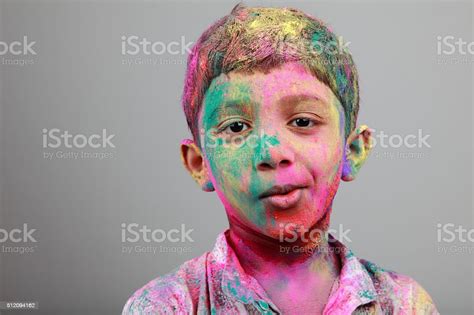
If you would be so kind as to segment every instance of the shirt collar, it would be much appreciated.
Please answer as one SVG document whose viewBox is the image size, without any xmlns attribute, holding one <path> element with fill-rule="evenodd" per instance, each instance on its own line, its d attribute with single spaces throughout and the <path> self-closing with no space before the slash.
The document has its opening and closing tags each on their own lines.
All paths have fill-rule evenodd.
<svg viewBox="0 0 474 315">
<path fill-rule="evenodd" d="M 269 306 L 276 310 L 277 308 L 271 301 L 264 290 L 255 278 L 247 274 L 242 267 L 234 251 L 229 244 L 227 238 L 230 230 L 227 230 L 218 236 L 215 246 L 212 252 L 215 264 L 216 262 L 222 271 L 221 278 L 221 290 L 226 296 L 232 299 L 237 300 L 245 304 L 255 304 L 257 308 L 261 308 L 265 309 Z"/>
<path fill-rule="evenodd" d="M 343 314 L 352 313 L 358 306 L 366 304 L 376 300 L 376 291 L 371 277 L 366 269 L 354 255 L 350 249 L 329 234 L 330 243 L 330 247 L 340 257 L 341 265 L 341 272 L 332 289 L 330 296 L 326 305 L 324 313 L 339 313 Z M 222 271 L 221 278 L 221 288 L 224 294 L 230 298 L 238 300 L 245 304 L 255 303 L 259 304 L 264 303 L 268 303 L 273 309 L 277 310 L 277 308 L 271 301 L 256 279 L 246 273 L 243 269 L 235 253 L 229 244 L 227 239 L 229 231 L 227 230 L 218 236 L 216 243 L 212 252 L 214 263 L 218 264 Z"/>
<path fill-rule="evenodd" d="M 330 247 L 335 250 L 339 257 L 341 262 L 341 272 L 333 288 L 324 312 L 332 313 L 350 314 L 358 307 L 377 300 L 377 293 L 372 279 L 367 270 L 349 248 L 340 242 L 331 235 L 329 235 Z"/>
</svg>

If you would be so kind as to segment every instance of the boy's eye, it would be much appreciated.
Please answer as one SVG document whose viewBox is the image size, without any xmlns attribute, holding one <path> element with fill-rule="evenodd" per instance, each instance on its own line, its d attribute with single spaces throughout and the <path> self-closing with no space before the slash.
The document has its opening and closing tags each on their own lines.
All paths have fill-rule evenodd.
<svg viewBox="0 0 474 315">
<path fill-rule="evenodd" d="M 312 119 L 308 118 L 296 118 L 290 122 L 291 125 L 297 127 L 311 127 L 315 125 L 315 123 Z"/>
<path fill-rule="evenodd" d="M 245 123 L 241 121 L 237 121 L 228 125 L 223 131 L 225 132 L 238 133 L 239 133 L 247 129 L 248 129 L 248 125 Z"/>
</svg>

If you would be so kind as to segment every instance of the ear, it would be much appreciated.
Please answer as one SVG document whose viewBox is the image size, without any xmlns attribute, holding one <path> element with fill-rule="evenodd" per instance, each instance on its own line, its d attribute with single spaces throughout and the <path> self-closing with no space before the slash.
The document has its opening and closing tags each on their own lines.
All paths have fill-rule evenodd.
<svg viewBox="0 0 474 315">
<path fill-rule="evenodd" d="M 183 163 L 185 167 L 196 182 L 200 186 L 202 190 L 207 191 L 214 191 L 214 187 L 211 181 L 203 156 L 201 149 L 195 144 L 193 140 L 188 139 L 184 139 L 181 143 L 180 148 L 181 158 Z"/>
<path fill-rule="evenodd" d="M 370 152 L 372 148 L 372 132 L 367 125 L 363 125 L 358 128 L 352 131 L 348 137 L 345 144 L 345 152 L 343 162 L 343 168 L 342 172 L 341 179 L 345 181 L 352 181 L 356 176 L 362 166 L 368 157 Z"/>
</svg>

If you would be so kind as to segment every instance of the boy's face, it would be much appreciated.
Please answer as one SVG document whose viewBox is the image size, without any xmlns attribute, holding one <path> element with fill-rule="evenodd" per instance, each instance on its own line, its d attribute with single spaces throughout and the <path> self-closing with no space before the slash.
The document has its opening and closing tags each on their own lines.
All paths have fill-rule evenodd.
<svg viewBox="0 0 474 315">
<path fill-rule="evenodd" d="M 251 73 L 232 72 L 214 79 L 206 93 L 200 115 L 201 145 L 208 175 L 231 220 L 235 220 L 251 229 L 277 239 L 283 231 L 285 236 L 290 230 L 306 231 L 317 224 L 329 210 L 340 181 L 345 144 L 343 110 L 337 98 L 327 86 L 319 81 L 303 66 L 297 62 L 284 64 L 266 74 L 258 71 Z"/>
<path fill-rule="evenodd" d="M 371 148 L 372 136 L 367 126 L 362 126 L 352 131 L 346 139 L 344 135 L 344 112 L 337 98 L 328 87 L 317 79 L 301 64 L 294 62 L 284 64 L 266 73 L 256 71 L 252 73 L 234 72 L 215 78 L 206 92 L 199 118 L 201 149 L 192 140 L 186 139 L 181 143 L 181 156 L 185 166 L 196 181 L 205 191 L 215 190 L 223 203 L 230 221 L 262 234 L 276 239 L 285 236 L 301 235 L 313 228 L 326 229 L 329 222 L 329 212 L 341 178 L 347 182 L 353 179 L 368 156 Z"/>
</svg>

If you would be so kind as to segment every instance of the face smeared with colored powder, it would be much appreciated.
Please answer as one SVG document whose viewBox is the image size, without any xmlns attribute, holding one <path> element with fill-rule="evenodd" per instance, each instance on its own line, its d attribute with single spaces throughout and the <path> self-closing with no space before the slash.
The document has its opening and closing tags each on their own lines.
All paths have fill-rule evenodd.
<svg viewBox="0 0 474 315">
<path fill-rule="evenodd" d="M 256 71 L 251 73 L 233 72 L 221 75 L 213 80 L 205 95 L 203 106 L 199 116 L 201 135 L 201 145 L 210 177 L 218 195 L 225 207 L 230 220 L 237 222 L 255 231 L 274 238 L 280 238 L 283 226 L 286 232 L 293 230 L 304 231 L 316 226 L 326 226 L 333 199 L 340 181 L 345 140 L 343 110 L 335 95 L 327 86 L 318 80 L 302 64 L 291 62 L 272 69 L 268 72 Z M 270 189 L 278 186 L 290 189 L 289 193 L 283 190 L 272 196 L 264 196 Z"/>
</svg>

